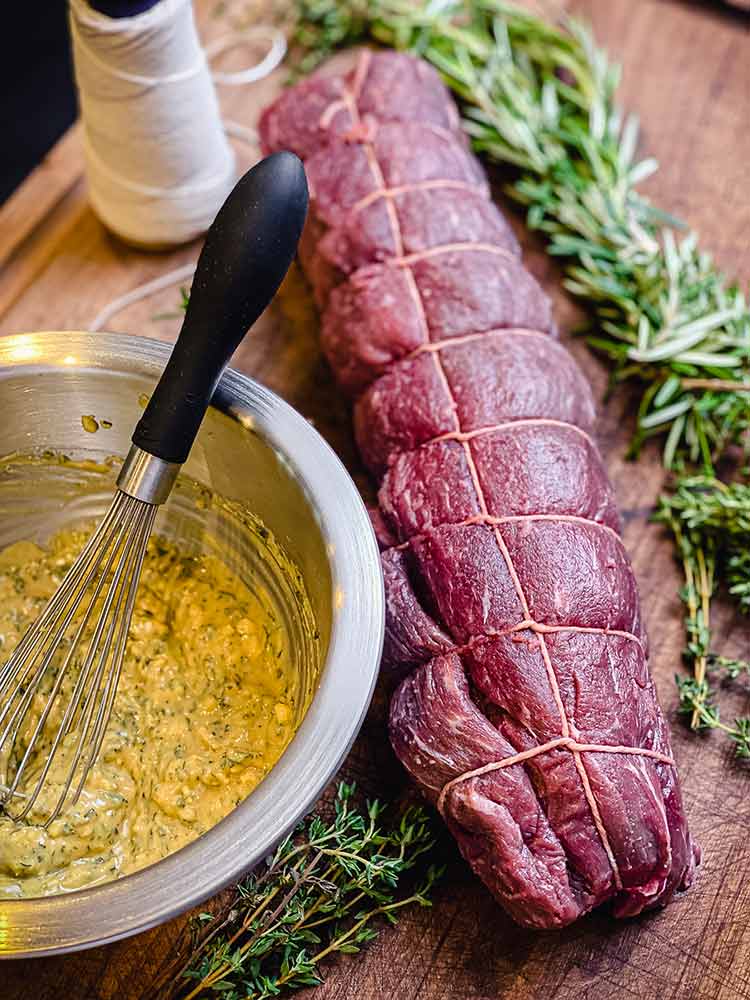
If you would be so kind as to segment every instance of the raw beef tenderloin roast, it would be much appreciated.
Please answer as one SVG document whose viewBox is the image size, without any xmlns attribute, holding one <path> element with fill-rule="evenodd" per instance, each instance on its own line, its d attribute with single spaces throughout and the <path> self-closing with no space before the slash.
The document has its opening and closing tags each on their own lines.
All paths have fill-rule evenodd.
<svg viewBox="0 0 750 1000">
<path fill-rule="evenodd" d="M 354 397 L 357 440 L 365 461 L 380 481 L 378 518 L 388 609 L 386 658 L 404 677 L 392 700 L 389 735 L 405 768 L 442 813 L 467 860 L 510 914 L 521 924 L 542 928 L 563 926 L 607 900 L 621 917 L 667 902 L 676 890 L 690 884 L 698 854 L 689 837 L 667 730 L 651 681 L 635 580 L 619 534 L 618 510 L 591 432 L 595 414 L 589 387 L 570 355 L 557 343 L 549 302 L 523 264 L 510 228 L 489 197 L 487 182 L 461 133 L 455 106 L 433 69 L 408 55 L 363 51 L 348 76 L 315 75 L 285 93 L 262 117 L 264 150 L 292 149 L 305 159 L 313 202 L 300 256 L 322 313 L 322 345 L 341 384 Z"/>
</svg>

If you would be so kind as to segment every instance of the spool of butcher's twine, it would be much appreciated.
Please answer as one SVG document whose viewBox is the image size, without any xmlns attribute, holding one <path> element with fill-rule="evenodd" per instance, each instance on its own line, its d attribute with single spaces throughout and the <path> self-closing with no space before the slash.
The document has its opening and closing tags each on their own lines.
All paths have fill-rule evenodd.
<svg viewBox="0 0 750 1000">
<path fill-rule="evenodd" d="M 162 248 L 182 244 L 205 232 L 235 181 L 235 156 L 227 140 L 204 51 L 197 36 L 190 0 L 74 0 L 70 0 L 70 21 L 75 66 L 84 131 L 85 151 L 91 202 L 102 223 L 124 240 L 139 247 Z"/>
</svg>

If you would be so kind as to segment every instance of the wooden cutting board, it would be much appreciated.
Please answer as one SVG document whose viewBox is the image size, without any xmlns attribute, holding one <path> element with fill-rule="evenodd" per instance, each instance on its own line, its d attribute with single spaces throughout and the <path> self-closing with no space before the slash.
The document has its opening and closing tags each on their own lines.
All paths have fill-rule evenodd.
<svg viewBox="0 0 750 1000">
<path fill-rule="evenodd" d="M 657 452 L 649 451 L 636 466 L 622 460 L 632 425 L 632 405 L 624 393 L 602 407 L 598 434 L 625 518 L 625 541 L 635 564 L 652 645 L 652 667 L 664 707 L 674 726 L 674 741 L 693 833 L 703 845 L 704 859 L 695 888 L 663 912 L 623 923 L 597 914 L 560 933 L 530 933 L 512 925 L 448 844 L 448 874 L 435 893 L 433 909 L 409 913 L 362 955 L 334 960 L 315 999 L 478 1000 L 606 1000 L 610 998 L 750 998 L 750 765 L 735 763 L 723 740 L 689 735 L 674 715 L 676 695 L 672 677 L 680 668 L 682 610 L 676 594 L 679 581 L 668 542 L 648 518 L 663 481 Z M 699 229 L 703 245 L 747 287 L 750 279 L 750 21 L 713 5 L 669 0 L 573 0 L 566 5 L 592 23 L 598 40 L 624 65 L 623 101 L 642 117 L 644 150 L 660 159 L 663 168 L 648 187 L 655 201 Z M 168 255 L 138 253 L 107 236 L 87 205 L 78 127 L 74 127 L 0 211 L 0 334 L 49 329 L 85 329 L 106 302 L 196 256 L 195 245 Z M 299 274 L 291 274 L 280 302 L 235 359 L 238 366 L 276 390 L 305 414 L 332 443 L 364 489 L 367 483 L 355 457 L 346 409 L 319 353 L 313 312 Z M 69 957 L 4 964 L 0 969 L 0 996 L 5 1000 L 138 998 L 182 924 L 178 920 L 127 942 Z M 343 773 L 373 795 L 394 797 L 405 781 L 391 754 L 383 731 L 384 699 L 378 696 Z M 176 287 L 122 312 L 106 325 L 109 329 L 171 340 L 179 325 Z M 281 73 L 272 79 L 244 89 L 219 88 L 222 107 L 230 117 L 249 125 L 281 85 Z M 560 290 L 560 274 L 518 223 L 530 266 L 555 299 L 561 327 L 570 328 L 577 314 Z M 232 21 L 259 14 L 244 1 L 196 0 L 203 37 L 225 32 Z M 718 622 L 722 652 L 747 655 L 750 627 L 726 614 Z M 601 397 L 606 383 L 604 371 L 579 342 L 571 345 Z M 254 153 L 246 148 L 239 155 L 249 165 Z"/>
</svg>

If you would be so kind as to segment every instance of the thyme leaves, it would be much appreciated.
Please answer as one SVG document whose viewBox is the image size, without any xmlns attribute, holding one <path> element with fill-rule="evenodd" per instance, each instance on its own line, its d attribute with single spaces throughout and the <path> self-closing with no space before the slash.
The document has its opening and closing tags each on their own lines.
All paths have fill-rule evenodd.
<svg viewBox="0 0 750 1000">
<path fill-rule="evenodd" d="M 226 1000 L 265 1000 L 286 991 L 321 983 L 323 963 L 334 953 L 354 954 L 376 937 L 384 924 L 396 924 L 400 911 L 411 906 L 430 906 L 430 893 L 443 870 L 429 861 L 435 842 L 430 820 L 421 808 L 409 807 L 395 815 L 378 801 L 367 802 L 362 809 L 355 804 L 355 786 L 342 782 L 338 787 L 332 819 L 310 816 L 279 846 L 263 870 L 256 871 L 239 884 L 229 903 L 218 914 L 201 913 L 194 924 L 190 939 L 161 973 L 148 996 L 156 1000 L 191 1000 L 221 995 Z"/>
</svg>

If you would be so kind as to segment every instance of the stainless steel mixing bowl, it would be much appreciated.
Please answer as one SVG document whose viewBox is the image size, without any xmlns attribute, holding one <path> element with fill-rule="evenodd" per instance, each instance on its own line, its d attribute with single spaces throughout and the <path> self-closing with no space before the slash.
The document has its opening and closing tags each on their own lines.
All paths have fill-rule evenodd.
<svg viewBox="0 0 750 1000">
<path fill-rule="evenodd" d="M 226 818 L 198 840 L 156 864 L 114 882 L 60 896 L 0 901 L 0 957 L 57 953 L 106 943 L 142 931 L 190 908 L 234 880 L 266 856 L 314 802 L 339 767 L 361 725 L 375 682 L 383 639 L 384 601 L 378 553 L 369 518 L 355 487 L 339 460 L 310 424 L 270 391 L 231 369 L 224 376 L 184 471 L 189 477 L 258 514 L 299 568 L 319 631 L 319 678 L 305 677 L 305 684 L 318 683 L 312 702 L 289 748 L 259 787 Z M 151 391 L 169 353 L 168 345 L 138 337 L 66 332 L 19 335 L 0 339 L 0 456 L 51 449 L 77 458 L 100 460 L 110 455 L 124 455 L 140 411 L 139 397 Z M 64 469 L 40 485 L 29 479 L 28 496 L 16 496 L 0 522 L 0 544 L 82 514 L 68 496 Z M 189 534 L 200 542 L 204 528 L 178 496 L 166 525 L 193 525 Z M 228 552 L 243 533 L 228 527 L 227 518 L 214 517 L 210 534 Z M 84 513 L 101 511 L 110 487 L 87 494 Z M 112 424 L 92 434 L 83 428 L 82 415 L 93 415 Z"/>
</svg>

